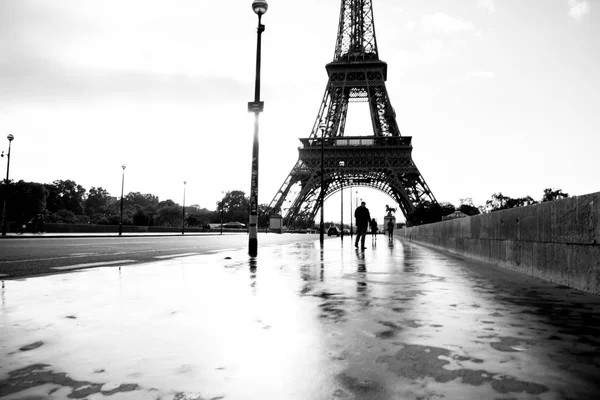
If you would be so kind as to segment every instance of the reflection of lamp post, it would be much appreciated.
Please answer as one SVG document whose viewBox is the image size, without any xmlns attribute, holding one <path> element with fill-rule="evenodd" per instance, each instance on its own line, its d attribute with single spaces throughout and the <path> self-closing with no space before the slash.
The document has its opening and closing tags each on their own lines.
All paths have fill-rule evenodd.
<svg viewBox="0 0 600 400">
<path fill-rule="evenodd" d="M 183 202 L 182 221 L 182 235 L 184 235 L 185 217 L 185 201 L 186 183 L 188 182 L 184 181 L 183 183 L 184 183 Z"/>
<path fill-rule="evenodd" d="M 258 15 L 257 42 L 256 68 L 255 89 L 255 95 L 254 102 L 248 102 L 248 110 L 255 113 L 255 118 L 252 156 L 251 177 L 250 201 L 249 208 L 249 254 L 252 258 L 257 255 L 258 242 L 257 237 L 258 213 L 258 167 L 259 143 L 258 139 L 259 127 L 259 114 L 263 109 L 264 103 L 260 101 L 260 77 L 261 55 L 261 35 L 265 28 L 261 22 L 261 18 L 268 8 L 267 0 L 254 0 L 252 4 L 253 11 Z"/>
<path fill-rule="evenodd" d="M 321 140 L 321 163 L 320 167 L 321 171 L 320 170 L 321 175 L 320 190 L 320 199 L 319 199 L 321 211 L 320 220 L 320 240 L 321 246 L 324 242 L 324 182 L 324 137 L 326 128 L 326 124 L 321 123 L 319 127 L 322 133 Z"/>
<path fill-rule="evenodd" d="M 221 217 L 220 232 L 221 236 L 223 233 L 223 222 L 224 204 L 224 193 L 222 190 L 221 208 Z"/>
<path fill-rule="evenodd" d="M 121 194 L 120 209 L 120 213 L 119 232 L 119 236 L 123 235 L 122 234 L 123 211 L 123 204 L 124 184 L 124 172 L 126 168 L 126 164 L 123 164 L 122 167 L 123 172 L 122 173 L 122 189 Z"/>
<path fill-rule="evenodd" d="M 9 146 L 7 156 L 7 168 L 5 184 L 5 192 L 3 201 L 2 220 L 2 236 L 6 236 L 7 231 L 6 210 L 6 204 L 9 193 L 9 179 L 10 157 L 11 143 L 14 138 L 13 134 L 8 134 L 7 138 L 9 142 Z M 2 152 L 2 156 L 4 155 Z"/>
<path fill-rule="evenodd" d="M 342 176 L 340 181 L 341 187 L 341 236 L 341 240 L 343 240 L 344 233 L 343 222 L 343 173 L 342 171 Z M 345 163 L 344 161 L 340 161 L 339 164 L 341 171 L 345 165 Z"/>
</svg>

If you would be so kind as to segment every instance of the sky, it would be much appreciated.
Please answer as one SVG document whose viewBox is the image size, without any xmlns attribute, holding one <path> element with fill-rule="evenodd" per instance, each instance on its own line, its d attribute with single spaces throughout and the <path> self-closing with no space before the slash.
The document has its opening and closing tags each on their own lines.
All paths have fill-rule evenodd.
<svg viewBox="0 0 600 400">
<path fill-rule="evenodd" d="M 209 1 L 205 0 L 0 0 L 0 150 L 8 150 L 6 135 L 13 134 L 10 179 L 46 183 L 70 178 L 87 189 L 100 186 L 119 197 L 124 163 L 126 192 L 150 193 L 182 204 L 185 184 L 186 202 L 213 210 L 225 191 L 241 190 L 249 194 L 254 115 L 247 112 L 247 104 L 254 96 L 257 17 L 251 9 L 252 0 Z M 515 198 L 529 195 L 539 200 L 545 188 L 558 188 L 574 196 L 600 191 L 600 0 L 373 0 L 374 20 L 380 59 L 388 63 L 387 89 L 403 136 L 412 136 L 413 159 L 437 200 L 457 204 L 465 197 L 482 206 L 496 191 Z M 261 96 L 266 108 L 260 116 L 259 203 L 269 204 L 298 159 L 299 138 L 310 134 L 328 80 L 324 65 L 333 60 L 340 4 L 339 0 L 307 0 L 299 2 L 269 0 L 269 11 L 263 16 Z M 366 105 L 351 103 L 346 128 L 346 135 L 372 135 Z M 379 191 L 358 188 L 352 196 L 365 200 L 378 220 L 392 200 Z M 325 220 L 339 220 L 341 198 L 335 194 L 325 205 Z M 349 190 L 343 196 L 346 216 L 350 211 Z M 0 172 L 5 177 L 6 164 L 3 157 Z"/>
</svg>

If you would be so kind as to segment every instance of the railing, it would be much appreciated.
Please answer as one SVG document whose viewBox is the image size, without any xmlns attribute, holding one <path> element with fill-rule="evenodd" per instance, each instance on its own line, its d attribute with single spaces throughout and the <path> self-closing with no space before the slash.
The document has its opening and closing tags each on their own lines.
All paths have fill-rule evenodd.
<svg viewBox="0 0 600 400">
<path fill-rule="evenodd" d="M 368 137 L 354 137 L 324 138 L 323 146 L 349 147 L 390 146 L 410 146 L 411 144 L 412 137 L 392 137 L 388 136 L 384 137 Z M 322 138 L 304 138 L 300 139 L 302 144 L 301 148 L 320 147 Z"/>
</svg>

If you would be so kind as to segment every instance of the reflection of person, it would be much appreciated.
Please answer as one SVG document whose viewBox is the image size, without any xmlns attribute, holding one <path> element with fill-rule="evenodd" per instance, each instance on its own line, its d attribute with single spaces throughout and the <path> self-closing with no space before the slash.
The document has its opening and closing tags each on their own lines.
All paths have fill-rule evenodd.
<svg viewBox="0 0 600 400">
<path fill-rule="evenodd" d="M 373 217 L 370 222 L 370 229 L 372 236 L 373 239 L 376 240 L 376 236 L 378 231 L 378 228 L 376 220 Z"/>
<path fill-rule="evenodd" d="M 393 237 L 394 224 L 392 220 L 389 220 L 388 225 L 387 223 L 388 237 L 391 240 Z"/>
<path fill-rule="evenodd" d="M 359 238 L 361 242 L 361 247 L 364 251 L 365 247 L 365 240 L 367 231 L 371 217 L 368 208 L 366 208 L 366 203 L 363 201 L 359 207 L 355 211 L 354 215 L 357 229 L 357 233 L 355 243 L 355 247 L 358 247 Z"/>
</svg>

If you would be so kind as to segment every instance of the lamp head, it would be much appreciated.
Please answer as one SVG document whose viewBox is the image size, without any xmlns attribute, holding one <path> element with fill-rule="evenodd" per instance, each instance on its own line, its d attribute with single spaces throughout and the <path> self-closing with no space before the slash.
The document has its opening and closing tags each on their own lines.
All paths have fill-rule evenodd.
<svg viewBox="0 0 600 400">
<path fill-rule="evenodd" d="M 340 161 L 339 164 L 340 167 L 344 167 L 345 166 L 345 162 L 344 161 Z"/>
<path fill-rule="evenodd" d="M 266 0 L 254 0 L 252 4 L 253 11 L 260 16 L 261 15 L 265 14 L 268 8 L 268 5 Z"/>
<path fill-rule="evenodd" d="M 7 138 L 9 141 L 10 143 L 14 138 L 15 137 L 11 134 L 10 133 L 7 137 Z"/>
<path fill-rule="evenodd" d="M 124 163 L 122 166 L 123 171 L 124 170 L 126 169 L 126 165 Z"/>
</svg>

